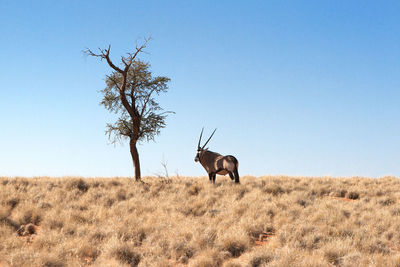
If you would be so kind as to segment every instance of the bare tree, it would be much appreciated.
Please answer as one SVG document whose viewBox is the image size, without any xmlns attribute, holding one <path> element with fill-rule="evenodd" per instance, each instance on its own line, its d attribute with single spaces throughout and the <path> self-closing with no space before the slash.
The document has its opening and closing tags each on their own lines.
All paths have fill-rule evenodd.
<svg viewBox="0 0 400 267">
<path fill-rule="evenodd" d="M 164 111 L 156 101 L 154 97 L 160 94 L 168 91 L 168 83 L 171 79 L 162 76 L 152 77 L 149 63 L 139 60 L 138 57 L 143 51 L 150 39 L 145 39 L 144 43 L 140 46 L 136 45 L 134 52 L 121 57 L 121 67 L 114 64 L 110 57 L 110 52 L 111 46 L 109 45 L 107 49 L 99 49 L 98 54 L 87 48 L 84 52 L 87 55 L 97 57 L 101 60 L 105 59 L 108 64 L 113 70 L 110 75 L 106 75 L 106 88 L 100 91 L 104 94 L 101 104 L 109 111 L 121 115 L 115 123 L 108 123 L 106 127 L 106 132 L 113 143 L 125 139 L 129 139 L 130 151 L 135 171 L 135 179 L 140 181 L 141 177 L 139 154 L 137 148 L 137 143 L 141 141 L 147 141 L 154 140 L 155 135 L 159 134 L 161 129 L 166 126 L 165 121 L 168 113 L 174 113 L 170 111 Z"/>
</svg>

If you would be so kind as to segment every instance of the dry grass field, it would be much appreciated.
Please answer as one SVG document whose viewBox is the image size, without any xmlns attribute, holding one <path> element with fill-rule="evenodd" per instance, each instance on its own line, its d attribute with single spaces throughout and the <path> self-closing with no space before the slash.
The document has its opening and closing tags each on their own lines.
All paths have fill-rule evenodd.
<svg viewBox="0 0 400 267">
<path fill-rule="evenodd" d="M 216 185 L 209 184 L 207 178 L 175 178 L 169 179 L 145 178 L 143 183 L 137 183 L 127 178 L 0 178 L 0 266 L 210 266 L 400 266 L 400 180 L 396 178 L 312 178 L 267 176 L 258 178 L 242 177 L 240 185 L 232 184 L 228 178 L 218 177 Z"/>
</svg>

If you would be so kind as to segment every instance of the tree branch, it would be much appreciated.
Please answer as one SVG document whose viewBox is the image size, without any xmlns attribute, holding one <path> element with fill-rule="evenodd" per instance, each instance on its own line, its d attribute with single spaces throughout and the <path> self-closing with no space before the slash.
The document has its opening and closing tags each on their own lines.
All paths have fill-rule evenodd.
<svg viewBox="0 0 400 267">
<path fill-rule="evenodd" d="M 120 73 L 124 72 L 120 69 L 120 68 L 115 65 L 114 65 L 109 56 L 111 45 L 110 46 L 109 44 L 108 49 L 105 50 L 105 54 L 104 52 L 104 48 L 102 51 L 101 49 L 102 53 L 107 61 L 107 62 L 111 68 L 112 68 L 116 71 Z"/>
<path fill-rule="evenodd" d="M 100 57 L 101 61 L 102 59 L 106 59 L 108 65 L 116 71 L 120 73 L 123 73 L 123 71 L 112 62 L 109 56 L 111 47 L 111 45 L 109 45 L 107 49 L 104 49 L 98 48 L 99 52 L 99 54 L 94 53 L 93 51 L 88 48 L 87 47 L 85 51 L 84 49 L 84 53 L 90 56 L 99 57 Z"/>
<path fill-rule="evenodd" d="M 135 49 L 136 49 L 135 53 L 128 53 L 128 57 L 126 58 L 122 57 L 121 60 L 124 64 L 125 65 L 124 72 L 127 73 L 130 67 L 134 61 L 137 55 L 141 52 L 143 52 L 143 50 L 147 45 L 147 43 L 152 39 L 149 37 L 145 39 L 143 44 L 142 45 L 138 47 L 137 43 Z"/>
<path fill-rule="evenodd" d="M 121 90 L 120 87 L 120 86 L 115 78 L 110 76 L 111 75 L 106 75 L 106 78 L 112 81 L 113 82 L 115 87 L 119 90 Z"/>
<path fill-rule="evenodd" d="M 151 90 L 148 95 L 143 104 L 142 109 L 140 114 L 139 119 L 142 120 L 143 115 L 145 111 L 148 101 L 149 102 L 151 95 L 155 90 L 155 88 Z"/>
</svg>

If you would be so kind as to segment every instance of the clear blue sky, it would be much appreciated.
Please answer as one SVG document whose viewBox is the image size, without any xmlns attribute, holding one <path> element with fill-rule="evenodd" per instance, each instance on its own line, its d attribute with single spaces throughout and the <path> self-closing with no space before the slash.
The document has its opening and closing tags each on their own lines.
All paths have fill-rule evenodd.
<svg viewBox="0 0 400 267">
<path fill-rule="evenodd" d="M 151 175 L 162 170 L 160 162 L 163 157 L 167 160 L 170 174 L 206 175 L 200 164 L 193 162 L 200 129 L 205 125 L 207 136 L 217 126 L 217 132 L 209 145 L 210 150 L 238 156 L 241 174 L 261 175 L 265 174 L 354 176 L 400 175 L 400 1 L 143 1 L 18 1 L 4 0 L 0 7 L 0 82 L 0 175 L 49 176 L 77 175 L 88 176 L 133 176 L 133 171 L 128 146 L 111 146 L 104 134 L 105 124 L 114 118 L 99 105 L 105 75 L 111 71 L 105 62 L 83 56 L 81 51 L 86 47 L 93 49 L 111 44 L 114 61 L 132 49 L 137 38 L 153 36 L 144 59 L 150 61 L 154 75 L 165 75 L 171 77 L 170 92 L 160 99 L 163 108 L 177 112 L 168 118 L 167 127 L 156 140 L 139 146 L 143 175 Z"/>
</svg>

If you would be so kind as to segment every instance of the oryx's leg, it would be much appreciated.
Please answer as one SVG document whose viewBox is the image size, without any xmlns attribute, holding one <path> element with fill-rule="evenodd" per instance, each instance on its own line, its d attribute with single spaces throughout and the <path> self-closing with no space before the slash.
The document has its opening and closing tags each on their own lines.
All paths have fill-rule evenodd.
<svg viewBox="0 0 400 267">
<path fill-rule="evenodd" d="M 212 182 L 213 174 L 211 173 L 207 174 L 209 175 L 209 182 L 211 183 Z"/>
<path fill-rule="evenodd" d="M 233 172 L 229 172 L 229 175 L 232 181 L 234 180 L 234 176 Z"/>
<path fill-rule="evenodd" d="M 235 183 L 240 183 L 239 176 L 237 168 L 235 168 L 234 173 L 235 179 Z"/>
<path fill-rule="evenodd" d="M 215 184 L 216 174 L 215 172 L 213 175 L 213 184 Z"/>
</svg>

